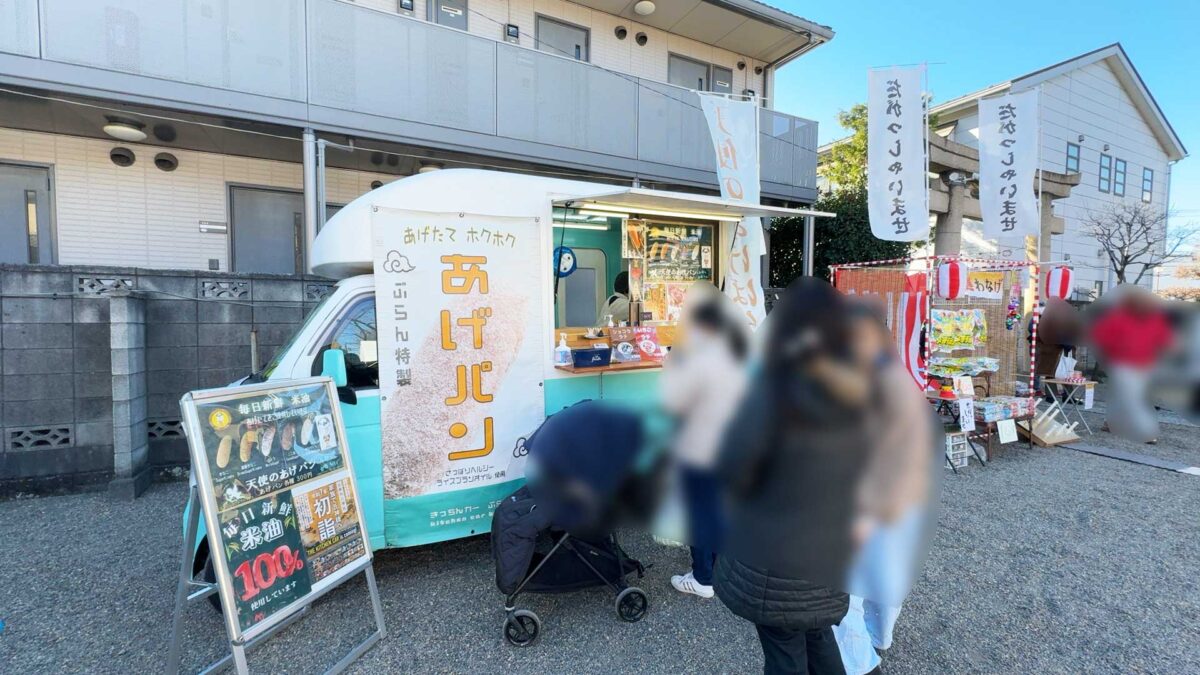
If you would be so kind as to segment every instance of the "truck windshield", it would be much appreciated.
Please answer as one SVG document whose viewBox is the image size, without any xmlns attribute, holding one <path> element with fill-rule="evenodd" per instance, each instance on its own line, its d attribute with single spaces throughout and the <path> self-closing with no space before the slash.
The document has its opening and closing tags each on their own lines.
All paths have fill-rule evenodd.
<svg viewBox="0 0 1200 675">
<path fill-rule="evenodd" d="M 266 381 L 279 365 L 284 355 L 292 349 L 300 335 L 304 334 L 314 318 L 321 314 L 324 307 L 334 297 L 335 293 L 330 293 L 317 304 L 307 315 L 303 322 L 293 333 L 287 342 L 277 350 L 272 358 L 263 369 L 251 375 L 247 381 L 251 383 Z"/>
</svg>

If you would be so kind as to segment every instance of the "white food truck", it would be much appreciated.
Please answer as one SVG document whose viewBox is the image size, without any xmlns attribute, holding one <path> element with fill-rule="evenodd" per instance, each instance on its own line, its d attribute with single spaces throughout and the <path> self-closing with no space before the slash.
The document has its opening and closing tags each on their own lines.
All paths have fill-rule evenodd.
<svg viewBox="0 0 1200 675">
<path fill-rule="evenodd" d="M 735 229 L 743 218 L 825 214 L 739 203 L 715 197 L 473 169 L 452 169 L 410 176 L 371 191 L 344 207 L 319 231 L 312 253 L 313 273 L 339 280 L 334 288 L 252 382 L 284 380 L 322 374 L 325 351 L 338 348 L 346 361 L 345 376 L 335 375 L 371 548 L 404 547 L 454 539 L 489 531 L 493 507 L 523 481 L 524 439 L 549 414 L 584 399 L 613 399 L 653 406 L 658 363 L 618 364 L 589 369 L 554 365 L 554 349 L 564 336 L 571 348 L 595 345 L 588 335 L 622 273 L 628 280 L 626 293 L 641 301 L 639 323 L 657 326 L 659 343 L 670 345 L 683 291 L 699 279 L 719 284 L 730 264 L 743 264 L 731 248 Z M 197 542 L 197 570 L 207 562 L 203 531 Z M 762 303 L 762 288 L 739 289 Z M 567 263 L 557 268 L 556 250 L 567 252 Z"/>
</svg>

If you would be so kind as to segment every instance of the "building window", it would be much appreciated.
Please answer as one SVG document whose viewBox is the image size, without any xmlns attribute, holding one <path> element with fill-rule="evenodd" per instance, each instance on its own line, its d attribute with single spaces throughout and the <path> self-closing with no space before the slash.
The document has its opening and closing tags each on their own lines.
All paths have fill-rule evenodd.
<svg viewBox="0 0 1200 675">
<path fill-rule="evenodd" d="M 1125 196 L 1126 172 L 1127 165 L 1125 160 L 1120 159 L 1116 159 L 1114 166 L 1113 189 L 1113 194 L 1121 197 Z"/>
<path fill-rule="evenodd" d="M 1111 192 L 1112 184 L 1112 157 L 1101 153 L 1099 167 L 1099 175 L 1098 188 L 1100 192 L 1107 193 Z"/>
<path fill-rule="evenodd" d="M 1093 300 L 1100 298 L 1104 292 L 1104 281 L 1094 281 L 1093 285 L 1092 296 Z"/>
<path fill-rule="evenodd" d="M 1148 203 L 1152 201 L 1153 195 L 1154 173 L 1152 169 L 1148 168 L 1143 168 L 1142 185 L 1141 197 L 1143 201 Z"/>
<path fill-rule="evenodd" d="M 588 29 L 544 16 L 536 16 L 535 39 L 539 50 L 585 62 L 590 61 L 590 34 Z"/>
<path fill-rule="evenodd" d="M 1075 173 L 1079 173 L 1080 157 L 1080 145 L 1068 142 L 1067 147 L 1065 165 L 1065 173 L 1070 174 Z"/>
</svg>

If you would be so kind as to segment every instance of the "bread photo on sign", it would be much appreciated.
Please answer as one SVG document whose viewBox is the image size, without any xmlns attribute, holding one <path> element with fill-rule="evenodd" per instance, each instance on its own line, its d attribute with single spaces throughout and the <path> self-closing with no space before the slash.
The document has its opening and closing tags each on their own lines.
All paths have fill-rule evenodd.
<svg viewBox="0 0 1200 675">
<path fill-rule="evenodd" d="M 259 450 L 264 458 L 269 458 L 271 453 L 273 442 L 277 432 L 276 426 L 272 425 L 267 425 L 259 435 Z"/>
<path fill-rule="evenodd" d="M 228 466 L 230 461 L 234 436 L 230 435 L 225 435 L 221 440 L 218 446 L 216 461 L 218 468 L 224 469 Z"/>
<path fill-rule="evenodd" d="M 239 460 L 244 464 L 250 460 L 254 447 L 258 440 L 258 432 L 252 429 L 246 431 L 241 437 L 239 449 Z"/>
</svg>

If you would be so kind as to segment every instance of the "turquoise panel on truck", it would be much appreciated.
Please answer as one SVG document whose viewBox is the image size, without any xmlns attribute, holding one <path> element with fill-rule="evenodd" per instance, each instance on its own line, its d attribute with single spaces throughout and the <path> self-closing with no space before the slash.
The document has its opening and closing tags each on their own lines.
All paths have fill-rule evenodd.
<svg viewBox="0 0 1200 675">
<path fill-rule="evenodd" d="M 355 474 L 359 497 L 363 510 L 363 517 L 373 551 L 385 547 L 385 536 L 382 453 L 382 442 L 380 420 L 380 397 L 376 394 L 360 397 L 355 405 L 341 404 L 341 410 Z"/>
<path fill-rule="evenodd" d="M 641 371 L 617 372 L 606 373 L 602 376 L 601 399 L 610 400 L 632 405 L 647 410 L 657 407 L 658 403 L 658 386 L 659 370 L 643 370 Z"/>
<path fill-rule="evenodd" d="M 582 400 L 612 400 L 649 409 L 658 407 L 658 380 L 660 371 L 656 370 L 598 373 L 594 375 L 579 375 L 545 381 L 545 412 L 547 417 Z"/>
<path fill-rule="evenodd" d="M 549 416 L 580 401 L 597 399 L 601 398 L 599 375 L 581 375 L 570 377 L 544 380 L 544 400 L 545 414 Z"/>
</svg>

